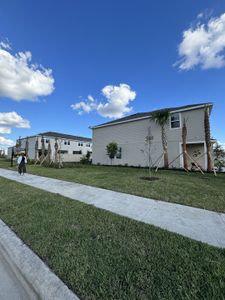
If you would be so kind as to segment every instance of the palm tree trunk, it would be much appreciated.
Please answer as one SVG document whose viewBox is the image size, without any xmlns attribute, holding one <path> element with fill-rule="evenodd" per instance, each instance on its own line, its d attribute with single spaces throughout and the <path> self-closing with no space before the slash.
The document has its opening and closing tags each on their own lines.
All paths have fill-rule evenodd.
<svg viewBox="0 0 225 300">
<path fill-rule="evenodd" d="M 205 135 L 205 139 L 207 151 L 207 171 L 210 172 L 212 171 L 213 167 L 212 159 L 211 154 L 211 149 L 212 151 L 211 144 L 211 138 L 210 121 L 209 112 L 209 108 L 210 107 L 206 106 L 205 111 L 204 123 Z"/>
<path fill-rule="evenodd" d="M 167 169 L 168 169 L 169 165 L 168 154 L 168 148 L 166 136 L 165 127 L 163 124 L 161 127 L 162 139 L 162 143 L 164 154 L 164 168 Z"/>
<path fill-rule="evenodd" d="M 29 157 L 28 158 L 29 147 L 29 143 L 28 138 L 26 138 L 25 149 L 26 158 L 28 159 Z"/>
<path fill-rule="evenodd" d="M 183 158 L 183 164 L 184 164 L 183 166 L 185 170 L 188 170 L 188 166 L 187 153 L 187 131 L 186 120 L 183 121 L 182 134 L 182 142 Z"/>
</svg>

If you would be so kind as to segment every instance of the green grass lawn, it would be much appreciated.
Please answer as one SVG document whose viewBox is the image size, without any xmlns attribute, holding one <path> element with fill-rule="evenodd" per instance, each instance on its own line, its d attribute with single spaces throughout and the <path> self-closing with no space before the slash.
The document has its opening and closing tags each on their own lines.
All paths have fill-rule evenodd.
<svg viewBox="0 0 225 300">
<path fill-rule="evenodd" d="M 29 165 L 28 168 L 28 172 L 34 174 L 80 183 L 112 190 L 160 200 L 182 204 L 221 212 L 225 212 L 225 174 L 220 174 L 216 177 L 212 174 L 207 174 L 203 175 L 199 173 L 191 173 L 187 174 L 186 172 L 169 170 L 170 171 L 160 170 L 156 175 L 161 179 L 158 181 L 151 182 L 140 179 L 141 176 L 148 174 L 146 169 L 119 167 L 102 166 L 82 165 L 76 165 L 72 168 L 67 167 L 62 169 L 47 168 L 39 166 Z M 0 167 L 9 168 L 11 162 L 4 160 L 0 160 Z"/>
<path fill-rule="evenodd" d="M 152 226 L 121 217 L 85 204 L 14 182 L 0 177 L 0 218 L 8 224 L 50 267 L 69 287 L 83 299 L 87 300 L 98 299 L 134 299 L 159 300 L 185 299 L 189 300 L 202 299 L 217 300 L 224 299 L 225 291 L 225 250 L 218 249 L 160 229 Z"/>
</svg>

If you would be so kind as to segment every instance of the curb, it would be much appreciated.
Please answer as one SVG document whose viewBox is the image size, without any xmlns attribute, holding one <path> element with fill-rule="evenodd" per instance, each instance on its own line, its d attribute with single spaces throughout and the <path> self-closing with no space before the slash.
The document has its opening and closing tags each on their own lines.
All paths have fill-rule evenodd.
<svg viewBox="0 0 225 300">
<path fill-rule="evenodd" d="M 27 291 L 31 290 L 34 296 L 36 293 L 36 297 L 31 297 L 34 298 L 44 300 L 79 300 L 79 298 L 59 279 L 39 257 L 27 246 L 23 242 L 0 218 L 0 251 L 4 258 L 10 266 L 16 276 Z"/>
</svg>

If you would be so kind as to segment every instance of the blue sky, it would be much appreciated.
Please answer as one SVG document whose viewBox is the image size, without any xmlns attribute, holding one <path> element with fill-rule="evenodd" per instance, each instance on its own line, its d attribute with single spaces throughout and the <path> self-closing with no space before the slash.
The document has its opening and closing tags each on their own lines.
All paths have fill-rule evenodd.
<svg viewBox="0 0 225 300">
<path fill-rule="evenodd" d="M 115 117 L 138 112 L 149 111 L 158 108 L 213 101 L 215 105 L 212 116 L 212 135 L 225 144 L 225 134 L 223 122 L 225 107 L 225 62 L 223 56 L 225 47 L 224 26 L 221 32 L 215 32 L 216 25 L 225 26 L 225 1 L 212 1 L 176 0 L 172 1 L 126 0 L 95 0 L 34 1 L 22 0 L 18 1 L 8 0 L 0 2 L 0 39 L 2 52 L 4 67 L 0 73 L 0 122 L 2 117 L 5 121 L 0 127 L 11 129 L 0 132 L 0 143 L 44 131 L 57 131 L 76 135 L 91 136 L 91 130 L 87 127 L 111 120 L 108 116 Z M 21 86 L 19 78 L 25 78 L 27 85 Z M 222 44 L 218 45 L 218 34 L 222 36 Z M 12 86 L 16 87 L 14 91 L 8 89 Z M 52 74 L 46 69 L 52 69 Z M 24 54 L 19 56 L 19 51 Z M 9 125 L 5 123 L 9 119 Z"/>
</svg>

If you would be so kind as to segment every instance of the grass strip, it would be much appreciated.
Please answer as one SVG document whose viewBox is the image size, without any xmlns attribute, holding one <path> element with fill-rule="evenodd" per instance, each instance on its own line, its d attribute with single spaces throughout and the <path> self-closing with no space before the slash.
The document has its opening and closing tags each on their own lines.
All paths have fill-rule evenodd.
<svg viewBox="0 0 225 300">
<path fill-rule="evenodd" d="M 218 249 L 160 229 L 155 227 L 128 219 L 64 197 L 27 186 L 0 177 L 0 216 L 49 266 L 80 298 L 85 300 L 96 299 L 169 299 L 224 299 L 225 291 L 225 250 Z"/>
<path fill-rule="evenodd" d="M 36 165 L 28 165 L 28 172 L 33 174 L 89 185 L 116 191 L 154 199 L 186 205 L 210 210 L 220 212 L 225 212 L 225 174 L 220 174 L 216 177 L 212 174 L 207 174 L 203 175 L 199 173 L 191 173 L 187 174 L 186 172 L 170 170 L 160 170 L 156 175 L 161 179 L 157 181 L 151 181 L 142 180 L 141 177 L 146 176 L 148 171 L 144 169 L 136 168 L 119 167 L 103 166 L 85 165 L 74 164 L 72 168 L 67 167 L 62 169 L 47 168 Z M 4 160 L 0 160 L 0 167 L 8 168 L 11 162 Z"/>
</svg>

